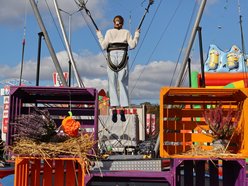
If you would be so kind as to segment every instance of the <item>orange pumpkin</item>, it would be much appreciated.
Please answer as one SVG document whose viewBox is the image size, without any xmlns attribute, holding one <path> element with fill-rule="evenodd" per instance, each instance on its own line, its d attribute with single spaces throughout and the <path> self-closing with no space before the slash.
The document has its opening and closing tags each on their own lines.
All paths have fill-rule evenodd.
<svg viewBox="0 0 248 186">
<path fill-rule="evenodd" d="M 64 120 L 63 118 L 62 125 L 63 131 L 68 135 L 72 137 L 77 137 L 78 135 L 79 128 L 80 126 L 80 122 L 79 122 L 75 120 L 70 116 L 66 117 Z"/>
</svg>

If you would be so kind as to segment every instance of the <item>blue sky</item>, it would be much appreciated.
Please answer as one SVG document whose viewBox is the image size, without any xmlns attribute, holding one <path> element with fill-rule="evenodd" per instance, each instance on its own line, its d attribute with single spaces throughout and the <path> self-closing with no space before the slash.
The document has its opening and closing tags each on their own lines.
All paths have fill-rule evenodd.
<svg viewBox="0 0 248 186">
<path fill-rule="evenodd" d="M 166 86 L 173 85 L 177 77 L 178 69 L 173 77 L 173 74 L 177 60 L 180 64 L 183 60 L 185 48 L 187 47 L 189 37 L 201 1 L 191 0 L 155 0 L 149 11 L 143 24 L 141 30 L 140 42 L 136 49 L 130 51 L 130 92 L 131 102 L 135 103 L 147 101 L 159 103 L 159 91 L 161 87 Z M 12 78 L 19 78 L 21 61 L 22 43 L 25 34 L 26 43 L 25 48 L 23 78 L 31 82 L 31 85 L 35 85 L 38 44 L 38 34 L 40 30 L 35 17 L 31 8 L 29 0 L 1 0 L 0 15 L 0 81 Z M 88 19 L 84 12 L 79 12 L 75 13 L 78 9 L 74 0 L 69 1 L 57 0 L 59 7 L 70 14 L 61 12 L 68 34 L 69 26 L 69 18 L 71 18 L 71 45 L 73 53 L 80 75 L 86 87 L 94 87 L 107 89 L 107 83 L 106 62 L 96 39 L 95 30 L 92 24 Z M 241 42 L 239 18 L 239 13 L 242 15 L 245 44 L 247 44 L 248 22 L 248 0 L 208 0 L 201 21 L 204 57 L 205 61 L 207 58 L 207 54 L 210 44 L 215 44 L 221 49 L 225 51 L 229 50 L 234 44 L 241 48 Z M 104 34 L 108 28 L 113 28 L 112 21 L 114 16 L 120 14 L 125 18 L 125 22 L 124 27 L 133 33 L 138 25 L 147 5 L 148 0 L 88 0 L 86 4 L 99 28 Z M 68 71 L 68 57 L 63 44 L 61 31 L 54 10 L 53 0 L 36 0 L 39 9 L 55 51 L 61 66 L 64 71 Z M 44 40 L 43 39 L 42 44 L 41 61 L 40 84 L 46 86 L 53 86 L 52 74 L 55 69 Z M 190 56 L 192 59 L 192 70 L 199 70 L 199 55 L 198 38 L 196 37 Z M 240 12 L 237 5 L 240 4 Z"/>
</svg>

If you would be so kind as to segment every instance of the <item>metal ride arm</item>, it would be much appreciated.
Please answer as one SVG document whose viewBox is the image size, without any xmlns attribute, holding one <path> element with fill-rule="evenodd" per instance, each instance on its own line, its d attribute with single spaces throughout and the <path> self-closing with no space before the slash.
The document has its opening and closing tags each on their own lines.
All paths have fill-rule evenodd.
<svg viewBox="0 0 248 186">
<path fill-rule="evenodd" d="M 62 21 L 60 12 L 58 6 L 57 2 L 58 1 L 54 0 L 55 9 L 59 20 L 60 25 L 64 39 L 66 46 L 66 47 L 70 61 L 72 65 L 74 72 L 78 85 L 80 88 L 84 87 L 84 85 L 81 79 L 78 71 L 76 65 L 75 61 L 72 54 L 71 47 L 69 44 L 67 36 L 65 32 L 64 25 Z"/>
<path fill-rule="evenodd" d="M 145 8 L 145 12 L 139 24 L 138 29 L 140 29 L 144 20 L 146 15 L 149 11 L 150 6 L 154 3 L 154 0 L 149 0 L 149 3 L 146 9 Z"/>
<path fill-rule="evenodd" d="M 53 48 L 47 32 L 41 17 L 38 9 L 36 4 L 34 0 L 29 0 L 35 15 L 38 23 L 44 35 L 44 38 L 48 48 L 53 61 L 56 69 L 60 78 L 60 79 L 62 82 L 63 86 L 68 87 L 67 83 L 63 74 L 63 72 L 61 68 L 57 58 L 55 52 Z"/>
<path fill-rule="evenodd" d="M 186 49 L 185 55 L 182 66 L 179 73 L 179 76 L 176 82 L 175 87 L 179 87 L 181 85 L 182 79 L 187 63 L 190 53 L 192 47 L 196 34 L 201 18 L 206 4 L 207 0 L 202 0 L 194 25 L 191 33 L 192 33 L 190 38 L 189 40 L 188 47 Z M 158 135 L 155 147 L 154 146 L 155 156 L 159 155 L 158 154 L 159 147 L 160 141 L 160 135 Z"/>
</svg>

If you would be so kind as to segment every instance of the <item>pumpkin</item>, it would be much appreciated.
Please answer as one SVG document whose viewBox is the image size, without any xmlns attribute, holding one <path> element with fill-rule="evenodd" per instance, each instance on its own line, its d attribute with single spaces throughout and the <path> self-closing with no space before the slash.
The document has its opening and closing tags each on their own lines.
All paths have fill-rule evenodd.
<svg viewBox="0 0 248 186">
<path fill-rule="evenodd" d="M 80 127 L 80 122 L 77 121 L 73 119 L 71 115 L 63 119 L 62 124 L 62 128 L 65 133 L 69 136 L 72 137 L 76 137 L 78 136 L 78 132 Z"/>
</svg>

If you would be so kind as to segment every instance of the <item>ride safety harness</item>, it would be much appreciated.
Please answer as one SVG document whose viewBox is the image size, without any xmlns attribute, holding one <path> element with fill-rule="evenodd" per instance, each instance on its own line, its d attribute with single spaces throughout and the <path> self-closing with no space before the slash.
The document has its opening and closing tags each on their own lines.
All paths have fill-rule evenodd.
<svg viewBox="0 0 248 186">
<path fill-rule="evenodd" d="M 116 72 L 118 72 L 124 68 L 127 64 L 128 60 L 128 44 L 126 43 L 111 43 L 108 45 L 107 52 L 107 57 L 108 65 L 110 69 Z M 114 64 L 111 59 L 110 55 L 110 51 L 114 51 L 112 50 L 123 50 L 124 52 L 124 54 L 123 54 L 121 62 L 117 65 Z"/>
</svg>

